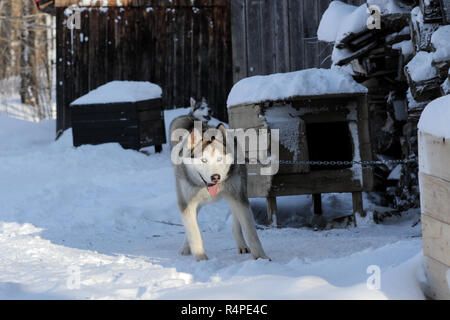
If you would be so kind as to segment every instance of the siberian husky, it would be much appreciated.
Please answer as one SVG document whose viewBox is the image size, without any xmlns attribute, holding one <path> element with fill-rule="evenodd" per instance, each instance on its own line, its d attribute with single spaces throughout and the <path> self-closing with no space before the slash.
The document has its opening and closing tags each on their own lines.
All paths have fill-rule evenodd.
<svg viewBox="0 0 450 320">
<path fill-rule="evenodd" d="M 196 117 L 194 112 L 190 115 L 175 119 L 170 126 L 171 141 L 174 142 L 172 154 L 181 158 L 179 162 L 174 162 L 174 166 L 178 203 L 186 233 L 185 239 L 180 252 L 183 255 L 193 255 L 197 261 L 208 259 L 203 247 L 203 243 L 197 220 L 197 212 L 203 205 L 215 202 L 223 198 L 227 201 L 233 214 L 232 232 L 236 243 L 239 254 L 251 253 L 254 259 L 262 258 L 270 260 L 265 253 L 257 234 L 247 194 L 247 172 L 245 164 L 237 165 L 232 152 L 227 153 L 227 133 L 223 123 L 216 128 L 208 127 L 205 134 L 201 133 L 202 138 L 195 142 L 194 122 L 203 120 Z M 177 129 L 183 129 L 187 133 L 181 138 L 175 134 Z M 194 158 L 194 150 L 200 150 L 200 158 Z M 243 231 L 248 242 L 248 247 L 244 238 Z M 206 135 L 212 130 L 217 133 Z M 182 150 L 189 150 L 188 154 Z"/>
<path fill-rule="evenodd" d="M 208 104 L 205 98 L 202 98 L 202 101 L 197 102 L 196 100 L 191 97 L 190 100 L 190 104 L 191 110 L 188 115 L 181 116 L 174 119 L 170 125 L 170 132 L 171 134 L 174 130 L 182 128 L 188 131 L 192 131 L 194 127 L 194 121 L 201 121 L 206 127 L 210 119 L 211 121 L 211 109 Z M 180 139 L 173 141 L 172 142 L 172 138 L 170 142 L 172 147 L 178 143 Z"/>
</svg>

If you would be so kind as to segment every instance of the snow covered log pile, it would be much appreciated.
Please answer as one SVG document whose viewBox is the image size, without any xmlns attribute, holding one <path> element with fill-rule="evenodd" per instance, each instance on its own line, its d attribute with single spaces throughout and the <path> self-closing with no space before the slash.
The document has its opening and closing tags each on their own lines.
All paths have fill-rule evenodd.
<svg viewBox="0 0 450 320">
<path fill-rule="evenodd" d="M 369 106 L 371 117 L 371 132 L 374 157 L 381 159 L 417 157 L 417 123 L 424 108 L 429 102 L 450 92 L 449 68 L 450 64 L 450 0 L 368 0 L 359 7 L 346 4 L 340 1 L 333 1 L 323 16 L 318 31 L 319 40 L 335 44 L 332 55 L 333 68 L 340 67 L 348 72 L 359 82 L 369 89 Z M 383 193 L 387 191 L 388 197 L 383 197 L 400 210 L 419 206 L 417 164 L 413 163 L 401 167 L 378 167 L 375 172 L 376 180 L 375 189 Z"/>
</svg>

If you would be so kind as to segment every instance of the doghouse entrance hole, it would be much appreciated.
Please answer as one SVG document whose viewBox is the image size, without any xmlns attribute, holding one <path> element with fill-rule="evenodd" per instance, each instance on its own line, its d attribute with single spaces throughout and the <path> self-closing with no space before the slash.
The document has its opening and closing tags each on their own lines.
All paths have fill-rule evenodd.
<svg viewBox="0 0 450 320">
<path fill-rule="evenodd" d="M 351 135 L 347 122 L 330 122 L 326 123 L 306 123 L 306 131 L 309 154 L 309 161 L 353 161 L 353 147 Z M 314 165 L 310 166 L 311 171 L 343 169 L 353 167 L 350 165 L 332 166 Z"/>
</svg>

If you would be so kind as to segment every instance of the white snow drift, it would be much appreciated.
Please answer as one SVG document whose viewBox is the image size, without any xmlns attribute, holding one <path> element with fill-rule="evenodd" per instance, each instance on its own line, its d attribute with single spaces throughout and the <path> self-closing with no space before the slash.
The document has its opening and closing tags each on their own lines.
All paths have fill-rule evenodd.
<svg viewBox="0 0 450 320">
<path fill-rule="evenodd" d="M 370 218 L 358 219 L 359 227 L 316 232 L 306 228 L 258 229 L 262 243 L 273 261 L 254 261 L 247 255 L 237 255 L 231 232 L 232 218 L 226 203 L 222 202 L 202 208 L 199 217 L 207 252 L 211 260 L 198 263 L 191 257 L 179 256 L 178 251 L 185 236 L 177 206 L 174 181 L 168 148 L 162 153 L 147 155 L 112 144 L 74 148 L 70 131 L 66 131 L 58 141 L 54 141 L 55 121 L 38 124 L 0 117 L 0 298 L 5 299 L 225 299 L 368 299 L 424 299 L 418 283 L 422 280 L 421 226 L 410 227 L 417 218 L 417 213 L 405 214 L 405 220 L 385 225 L 375 225 Z M 307 196 L 279 198 L 279 214 L 294 218 L 309 217 L 311 213 L 311 198 Z M 324 195 L 324 214 L 347 213 L 351 212 L 351 195 Z M 380 290 L 371 290 L 366 284 L 372 275 L 366 272 L 372 264 L 380 269 Z M 255 214 L 262 214 L 265 210 L 264 198 L 251 201 Z M 188 111 L 165 112 L 167 122 L 176 115 Z"/>
</svg>

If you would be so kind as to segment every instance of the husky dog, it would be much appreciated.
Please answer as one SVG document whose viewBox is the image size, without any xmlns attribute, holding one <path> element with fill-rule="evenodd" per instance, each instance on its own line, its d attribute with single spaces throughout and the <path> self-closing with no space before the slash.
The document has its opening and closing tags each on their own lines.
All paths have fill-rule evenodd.
<svg viewBox="0 0 450 320">
<path fill-rule="evenodd" d="M 226 129 L 222 123 L 216 128 L 207 128 L 217 133 L 206 138 L 206 134 L 199 133 L 204 137 L 196 144 L 194 131 L 187 131 L 185 136 L 181 138 L 177 145 L 173 149 L 172 155 L 179 155 L 182 159 L 174 165 L 178 203 L 186 233 L 185 239 L 180 254 L 185 255 L 194 255 L 196 261 L 207 260 L 197 220 L 198 211 L 203 205 L 215 202 L 223 198 L 227 201 L 233 214 L 232 232 L 236 243 L 239 254 L 251 253 L 254 259 L 262 258 L 271 260 L 265 254 L 257 234 L 247 194 L 247 172 L 245 164 L 237 165 L 232 153 L 227 153 Z M 171 139 L 177 140 L 172 136 L 175 130 L 194 127 L 194 123 L 189 123 L 184 117 L 183 121 L 177 121 L 171 124 Z M 193 150 L 200 150 L 201 158 L 194 158 Z M 192 152 L 188 155 L 182 151 L 177 150 L 187 150 Z M 247 246 L 242 230 L 248 242 Z"/>
<path fill-rule="evenodd" d="M 170 134 L 176 129 L 180 129 L 180 128 L 184 129 L 188 131 L 192 131 L 194 127 L 194 121 L 201 121 L 205 127 L 207 125 L 209 120 L 211 120 L 211 110 L 205 98 L 202 98 L 202 102 L 197 102 L 194 98 L 190 97 L 190 103 L 191 111 L 186 115 L 175 118 L 172 122 L 170 126 Z M 179 142 L 179 139 L 174 141 L 173 142 L 171 138 L 171 148 Z"/>
</svg>

